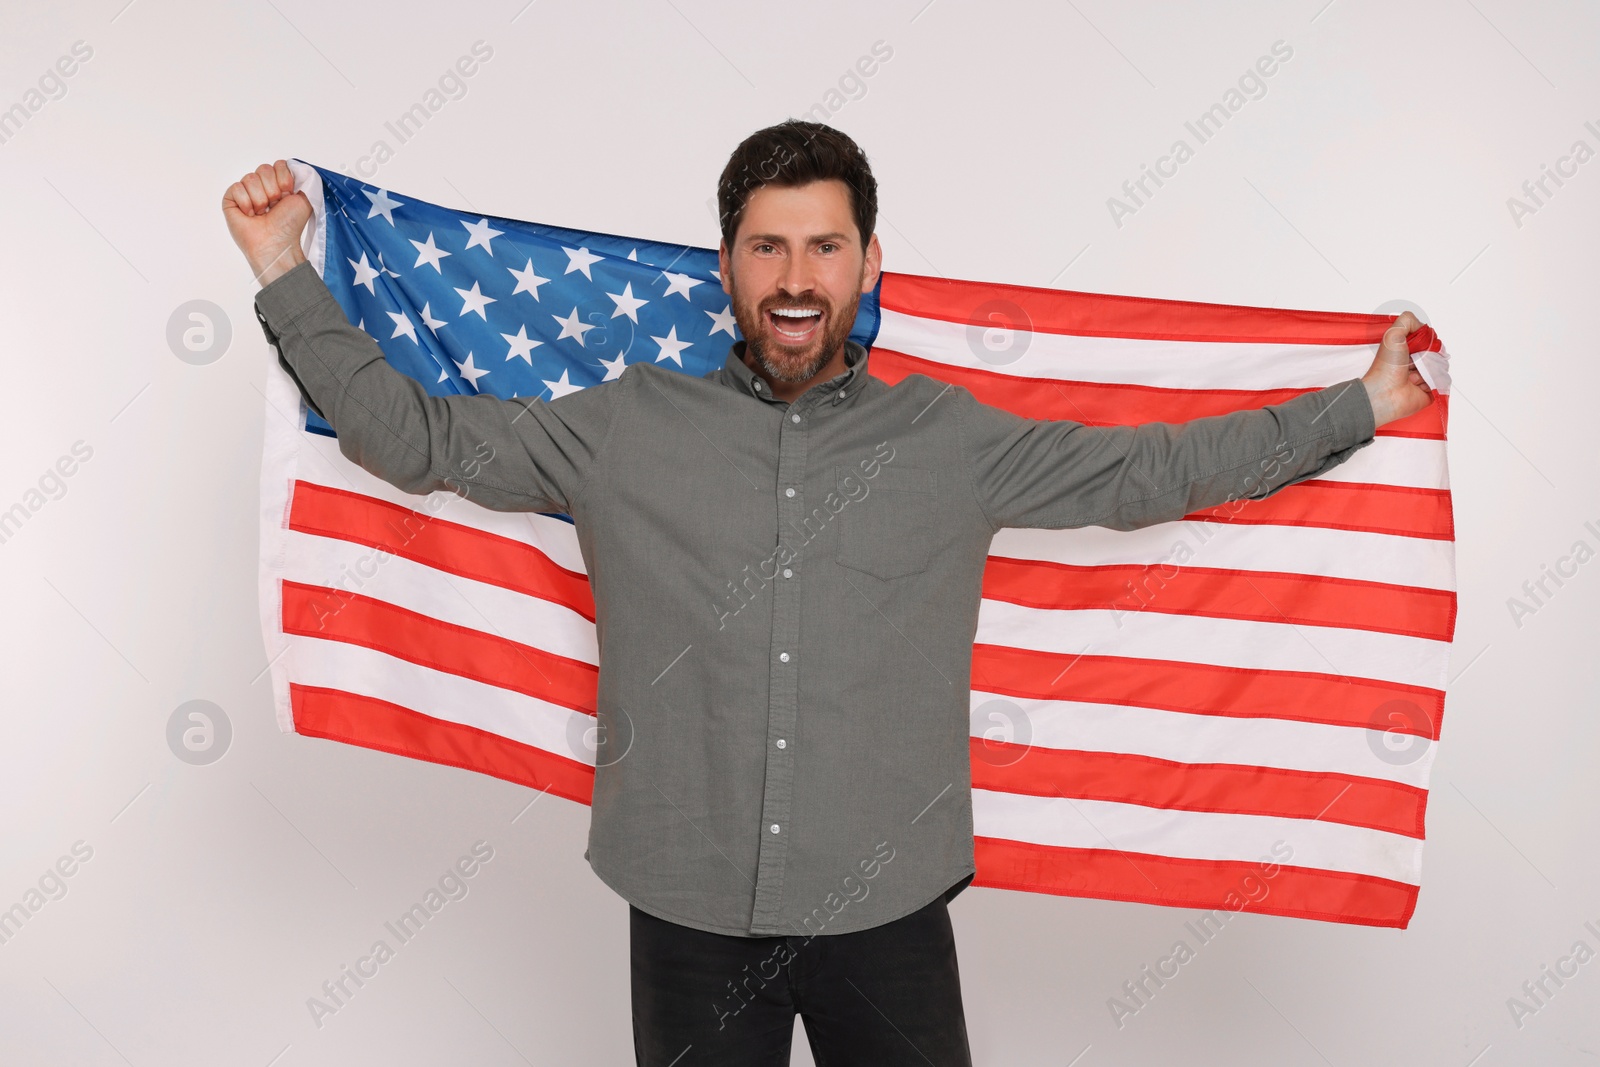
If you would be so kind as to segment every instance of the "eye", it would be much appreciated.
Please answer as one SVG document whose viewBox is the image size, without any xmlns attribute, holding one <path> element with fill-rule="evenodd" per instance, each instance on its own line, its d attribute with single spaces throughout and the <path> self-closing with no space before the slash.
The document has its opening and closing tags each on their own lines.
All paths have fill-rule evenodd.
<svg viewBox="0 0 1600 1067">
<path fill-rule="evenodd" d="M 825 254 L 830 254 L 838 250 L 838 246 L 832 242 L 825 242 L 819 245 L 819 250 Z"/>
</svg>

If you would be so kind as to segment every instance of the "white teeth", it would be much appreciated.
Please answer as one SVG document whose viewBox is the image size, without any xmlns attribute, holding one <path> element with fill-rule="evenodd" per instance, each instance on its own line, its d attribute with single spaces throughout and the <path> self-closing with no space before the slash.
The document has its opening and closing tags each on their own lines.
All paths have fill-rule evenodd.
<svg viewBox="0 0 1600 1067">
<path fill-rule="evenodd" d="M 816 309 L 774 308 L 771 313 L 782 317 L 799 318 L 811 317 L 820 315 L 820 311 Z"/>
</svg>

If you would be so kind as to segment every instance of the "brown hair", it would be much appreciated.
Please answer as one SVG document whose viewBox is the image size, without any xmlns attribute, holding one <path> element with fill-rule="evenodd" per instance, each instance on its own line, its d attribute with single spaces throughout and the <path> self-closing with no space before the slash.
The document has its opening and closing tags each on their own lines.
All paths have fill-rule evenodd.
<svg viewBox="0 0 1600 1067">
<path fill-rule="evenodd" d="M 833 178 L 844 182 L 848 190 L 854 217 L 864 249 L 875 228 L 877 209 L 877 186 L 865 154 L 847 134 L 825 124 L 794 119 L 751 133 L 732 153 L 719 179 L 717 196 L 723 241 L 731 245 L 751 193 L 766 185 L 790 187 Z"/>
</svg>

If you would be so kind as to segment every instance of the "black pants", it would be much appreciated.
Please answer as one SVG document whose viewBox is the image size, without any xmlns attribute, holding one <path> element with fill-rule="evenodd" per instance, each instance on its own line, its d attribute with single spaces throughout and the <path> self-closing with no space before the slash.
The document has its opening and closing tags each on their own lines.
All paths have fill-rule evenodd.
<svg viewBox="0 0 1600 1067">
<path fill-rule="evenodd" d="M 705 932 L 657 918 L 630 906 L 631 997 L 636 1060 L 640 1067 L 765 1067 L 789 1064 L 795 1014 L 801 1015 L 817 1067 L 969 1066 L 971 1062 L 964 1019 L 954 938 L 944 896 L 913 914 L 867 930 L 835 935 L 744 937 Z"/>
</svg>

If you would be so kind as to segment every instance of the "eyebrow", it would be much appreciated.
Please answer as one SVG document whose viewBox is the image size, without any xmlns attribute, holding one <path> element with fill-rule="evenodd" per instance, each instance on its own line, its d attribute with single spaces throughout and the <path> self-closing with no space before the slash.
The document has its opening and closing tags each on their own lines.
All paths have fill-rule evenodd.
<svg viewBox="0 0 1600 1067">
<path fill-rule="evenodd" d="M 823 241 L 846 242 L 850 239 L 845 232 L 837 231 L 808 237 L 808 241 L 815 242 Z M 753 234 L 747 236 L 746 241 L 760 241 L 769 243 L 784 244 L 788 243 L 785 237 L 775 234 Z"/>
</svg>

